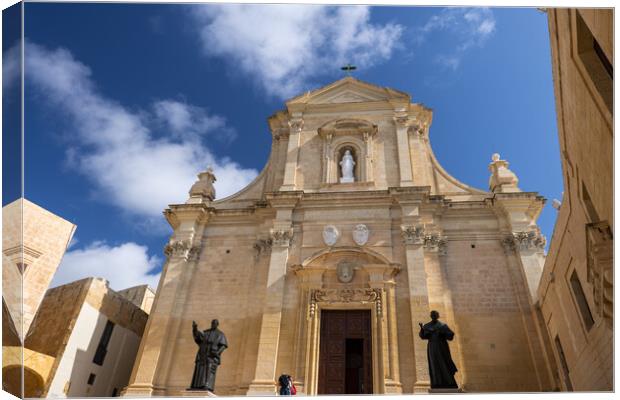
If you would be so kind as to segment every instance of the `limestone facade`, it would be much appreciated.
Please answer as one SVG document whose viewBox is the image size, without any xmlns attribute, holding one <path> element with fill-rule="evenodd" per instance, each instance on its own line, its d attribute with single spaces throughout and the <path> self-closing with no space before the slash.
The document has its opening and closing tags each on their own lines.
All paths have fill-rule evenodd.
<svg viewBox="0 0 620 400">
<path fill-rule="evenodd" d="M 564 185 L 564 193 L 538 292 L 542 320 L 553 352 L 554 370 L 560 390 L 591 391 L 613 391 L 613 112 L 611 107 L 613 91 L 613 9 L 548 9 L 556 106 Z"/>
<path fill-rule="evenodd" d="M 191 334 L 192 319 L 204 330 L 212 318 L 218 318 L 229 344 L 219 368 L 214 392 L 221 395 L 275 394 L 277 377 L 282 373 L 292 374 L 299 394 L 320 394 L 321 341 L 329 339 L 321 332 L 321 319 L 326 310 L 370 310 L 372 393 L 400 393 L 427 392 L 429 385 L 425 343 L 418 336 L 418 322 L 428 322 L 430 309 L 436 309 L 457 334 L 450 346 L 459 371 L 455 378 L 466 391 L 541 391 L 554 389 L 552 370 L 535 308 L 538 284 L 544 261 L 544 239 L 535 223 L 545 200 L 536 193 L 522 192 L 508 162 L 495 155 L 489 165 L 491 191 L 478 190 L 455 180 L 437 162 L 429 142 L 432 111 L 401 91 L 376 86 L 348 77 L 288 101 L 285 109 L 268 118 L 273 140 L 269 162 L 253 183 L 236 194 L 213 202 L 212 176 L 199 174 L 200 190 L 192 189 L 188 202 L 169 206 L 163 213 L 175 231 L 165 249 L 167 258 L 126 396 L 186 395 L 194 367 L 196 347 Z M 338 162 L 348 149 L 356 161 L 353 183 L 340 183 Z"/>
</svg>

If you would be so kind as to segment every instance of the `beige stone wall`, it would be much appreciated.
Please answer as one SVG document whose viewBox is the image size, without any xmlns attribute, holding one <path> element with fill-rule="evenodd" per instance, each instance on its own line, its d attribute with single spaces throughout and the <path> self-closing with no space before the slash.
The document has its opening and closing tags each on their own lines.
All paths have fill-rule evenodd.
<svg viewBox="0 0 620 400">
<path fill-rule="evenodd" d="M 19 199 L 3 208 L 3 297 L 18 329 L 21 324 L 19 320 L 20 310 L 23 302 L 23 332 L 28 332 L 30 324 L 74 233 L 76 226 L 48 211 L 27 200 Z M 25 265 L 23 275 L 19 270 L 18 263 Z M 23 283 L 23 299 L 20 292 Z"/>
<path fill-rule="evenodd" d="M 154 300 L 155 295 L 155 291 L 147 285 L 140 285 L 115 292 L 124 297 L 140 308 L 146 313 L 149 314 Z"/>
<path fill-rule="evenodd" d="M 613 63 L 613 9 L 548 9 L 559 138 L 565 191 L 538 292 L 543 321 L 555 359 L 558 387 L 564 390 L 593 391 L 613 391 L 613 315 L 611 311 L 613 291 L 612 265 L 613 229 L 613 132 L 611 115 L 603 100 L 603 95 L 594 83 L 593 78 L 579 53 L 576 24 L 579 14 L 609 60 Z M 584 292 L 587 305 L 595 323 L 589 328 L 579 308 L 579 301 L 570 283 L 572 272 L 576 271 Z M 562 358 L 554 341 L 558 337 L 566 361 L 567 375 L 562 367 Z M 588 241 L 588 224 L 597 223 L 594 240 Z"/>
<path fill-rule="evenodd" d="M 533 307 L 544 242 L 534 224 L 545 200 L 533 193 L 521 193 L 508 170 L 506 187 L 498 185 L 497 192 L 485 192 L 460 183 L 440 167 L 433 155 L 429 139 L 431 111 L 411 102 L 409 95 L 347 78 L 287 102 L 287 112 L 277 112 L 269 121 L 274 139 L 269 165 L 249 187 L 223 200 L 172 205 L 164 213 L 175 232 L 165 250 L 168 258 L 126 395 L 182 395 L 191 380 L 197 346 L 190 335 L 192 319 L 204 330 L 212 318 L 218 318 L 229 343 L 218 372 L 215 391 L 219 395 L 275 394 L 275 379 L 282 373 L 291 374 L 300 393 L 316 394 L 320 315 L 323 309 L 370 309 L 372 317 L 373 390 L 377 393 L 427 392 L 429 385 L 425 343 L 418 338 L 418 322 L 427 322 L 430 309 L 437 309 L 457 334 L 450 346 L 459 370 L 457 381 L 469 391 L 541 391 L 553 389 L 550 364 Z M 356 160 L 368 180 L 338 185 L 329 153 L 348 141 L 370 158 Z M 356 269 L 352 283 L 340 283 L 335 270 L 341 261 L 353 262 Z M 353 241 L 352 231 L 357 224 L 365 224 L 370 232 L 368 241 L 360 246 Z M 341 234 L 335 244 L 327 246 L 322 233 L 327 224 L 335 225 Z"/>
<path fill-rule="evenodd" d="M 106 281 L 99 278 L 88 278 L 49 289 L 42 301 L 25 342 L 24 351 L 30 356 L 24 358 L 24 365 L 41 376 L 43 384 L 42 391 L 43 396 L 47 393 L 59 367 L 71 335 L 81 335 L 83 340 L 94 343 L 98 341 L 98 337 L 91 337 L 90 333 L 74 333 L 75 325 L 84 304 L 87 304 L 100 315 L 103 320 L 109 320 L 133 333 L 137 338 L 142 335 L 148 317 L 146 313 L 122 296 L 109 289 Z M 125 371 L 126 376 L 125 383 L 128 378 L 129 371 Z"/>
</svg>

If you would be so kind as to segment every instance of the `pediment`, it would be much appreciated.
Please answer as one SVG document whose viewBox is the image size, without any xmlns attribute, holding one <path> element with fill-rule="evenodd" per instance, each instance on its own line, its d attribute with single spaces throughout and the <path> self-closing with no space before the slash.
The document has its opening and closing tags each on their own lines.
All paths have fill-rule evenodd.
<svg viewBox="0 0 620 400">
<path fill-rule="evenodd" d="M 300 104 L 316 105 L 325 104 L 336 104 L 359 103 L 387 101 L 393 100 L 406 101 L 410 101 L 410 97 L 405 93 L 367 83 L 351 77 L 347 77 L 331 84 L 292 99 L 287 102 L 288 106 Z"/>
</svg>

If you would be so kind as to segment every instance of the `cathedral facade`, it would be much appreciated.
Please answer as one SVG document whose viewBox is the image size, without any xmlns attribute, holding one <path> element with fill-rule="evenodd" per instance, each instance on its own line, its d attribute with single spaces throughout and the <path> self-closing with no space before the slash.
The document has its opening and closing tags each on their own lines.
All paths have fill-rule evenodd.
<svg viewBox="0 0 620 400">
<path fill-rule="evenodd" d="M 450 346 L 458 371 L 455 378 L 462 389 L 469 392 L 543 391 L 555 389 L 554 375 L 549 366 L 548 346 L 536 306 L 537 288 L 544 261 L 545 240 L 535 222 L 545 202 L 537 193 L 520 191 L 516 176 L 497 154 L 491 157 L 489 191 L 472 188 L 450 176 L 438 163 L 428 141 L 433 112 L 398 90 L 380 87 L 348 77 L 288 101 L 285 108 L 268 119 L 273 140 L 269 162 L 253 183 L 234 195 L 214 201 L 213 174 L 209 171 L 201 173 L 186 203 L 172 205 L 163 213 L 175 231 L 165 249 L 167 259 L 129 384 L 124 393 L 130 396 L 187 396 L 197 348 L 192 336 L 192 320 L 203 330 L 217 318 L 229 344 L 218 369 L 215 390 L 217 395 L 276 394 L 278 375 L 290 374 L 299 394 L 388 394 L 426 392 L 430 388 L 425 342 L 418 337 L 419 323 L 428 322 L 430 310 L 437 310 L 456 335 Z"/>
</svg>

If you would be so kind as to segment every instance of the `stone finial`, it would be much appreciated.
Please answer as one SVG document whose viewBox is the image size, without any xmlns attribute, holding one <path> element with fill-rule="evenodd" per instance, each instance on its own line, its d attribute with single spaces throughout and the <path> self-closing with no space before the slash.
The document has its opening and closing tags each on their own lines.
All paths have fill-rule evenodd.
<svg viewBox="0 0 620 400">
<path fill-rule="evenodd" d="M 216 178 L 211 167 L 210 167 L 205 171 L 201 172 L 197 175 L 198 179 L 192 186 L 189 192 L 190 197 L 186 203 L 201 203 L 215 200 L 215 189 L 213 184 L 216 180 Z"/>
<path fill-rule="evenodd" d="M 489 165 L 489 170 L 491 174 L 489 181 L 489 187 L 492 192 L 501 193 L 522 192 L 518 187 L 518 179 L 515 173 L 508 169 L 509 163 L 505 160 L 501 160 L 499 153 L 492 154 L 492 161 Z"/>
</svg>

